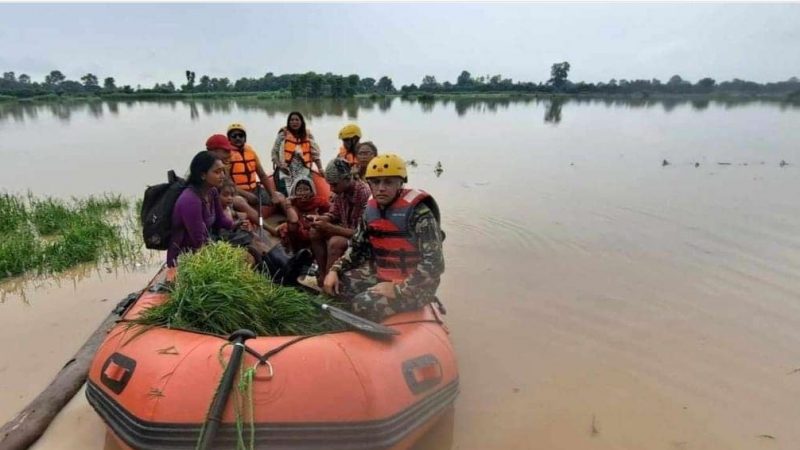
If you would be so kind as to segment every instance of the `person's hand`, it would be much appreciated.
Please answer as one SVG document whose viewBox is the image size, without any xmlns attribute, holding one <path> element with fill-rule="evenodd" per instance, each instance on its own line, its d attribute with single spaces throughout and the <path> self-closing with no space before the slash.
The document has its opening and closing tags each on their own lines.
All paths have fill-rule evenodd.
<svg viewBox="0 0 800 450">
<path fill-rule="evenodd" d="M 253 228 L 252 223 L 248 220 L 242 220 L 239 224 L 239 228 L 241 229 L 249 232 L 253 230 Z"/>
<path fill-rule="evenodd" d="M 338 274 L 336 271 L 329 271 L 325 277 L 323 283 L 323 291 L 328 294 L 333 296 L 339 294 L 339 283 L 340 285 Z"/>
<path fill-rule="evenodd" d="M 284 172 L 288 170 L 288 165 L 285 161 L 281 161 L 280 163 L 279 161 L 277 168 L 282 171 L 284 171 Z"/>
<path fill-rule="evenodd" d="M 272 194 L 271 198 L 273 203 L 276 204 L 282 204 L 283 202 L 286 198 L 283 194 L 277 191 L 276 191 Z"/>
<path fill-rule="evenodd" d="M 394 283 L 390 282 L 381 282 L 367 289 L 370 294 L 381 296 L 391 299 L 396 299 L 396 293 L 394 287 Z"/>
<path fill-rule="evenodd" d="M 313 221 L 310 225 L 312 227 L 318 230 L 318 231 L 326 233 L 331 231 L 333 227 L 334 226 L 327 221 L 318 219 L 318 220 Z"/>
</svg>

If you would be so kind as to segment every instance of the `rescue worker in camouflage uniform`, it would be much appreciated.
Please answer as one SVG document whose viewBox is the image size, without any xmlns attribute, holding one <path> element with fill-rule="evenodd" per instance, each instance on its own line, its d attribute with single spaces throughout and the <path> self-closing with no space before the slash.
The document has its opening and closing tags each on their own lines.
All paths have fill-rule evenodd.
<svg viewBox="0 0 800 450">
<path fill-rule="evenodd" d="M 435 295 L 444 267 L 442 247 L 443 234 L 440 228 L 440 216 L 438 206 L 432 197 L 424 191 L 404 188 L 407 177 L 406 163 L 396 154 L 384 154 L 376 157 L 369 162 L 365 176 L 372 192 L 367 207 L 344 255 L 333 264 L 323 283 L 324 291 L 331 295 L 336 295 L 350 302 L 353 312 L 374 321 L 380 321 L 393 314 L 418 309 L 436 300 Z"/>
</svg>

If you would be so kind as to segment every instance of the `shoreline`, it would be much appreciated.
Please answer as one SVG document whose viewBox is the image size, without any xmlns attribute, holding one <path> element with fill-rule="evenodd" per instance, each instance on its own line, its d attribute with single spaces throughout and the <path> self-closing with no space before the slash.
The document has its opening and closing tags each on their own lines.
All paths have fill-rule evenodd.
<svg viewBox="0 0 800 450">
<path fill-rule="evenodd" d="M 0 103 L 55 103 L 144 100 L 236 100 L 259 101 L 286 100 L 338 100 L 342 101 L 367 99 L 376 100 L 400 98 L 406 100 L 428 101 L 445 100 L 516 100 L 520 99 L 573 100 L 686 101 L 772 101 L 793 104 L 800 104 L 800 97 L 792 94 L 711 93 L 705 94 L 677 94 L 641 92 L 620 94 L 606 93 L 550 93 L 515 91 L 463 92 L 437 93 L 422 92 L 387 94 L 360 94 L 350 97 L 293 97 L 286 91 L 267 91 L 265 92 L 221 92 L 199 93 L 124 93 L 73 95 L 48 94 L 29 97 L 19 97 L 0 95 Z"/>
</svg>

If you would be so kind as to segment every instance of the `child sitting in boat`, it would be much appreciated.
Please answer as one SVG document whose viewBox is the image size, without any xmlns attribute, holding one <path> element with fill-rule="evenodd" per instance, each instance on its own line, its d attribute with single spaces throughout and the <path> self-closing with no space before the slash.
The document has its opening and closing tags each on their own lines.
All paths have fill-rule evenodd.
<svg viewBox="0 0 800 450">
<path fill-rule="evenodd" d="M 375 321 L 380 321 L 393 314 L 417 309 L 436 300 L 435 294 L 445 267 L 442 248 L 443 234 L 439 226 L 440 218 L 438 206 L 430 195 L 420 190 L 403 188 L 407 178 L 406 163 L 397 155 L 385 154 L 376 157 L 368 163 L 365 175 L 372 194 L 345 254 L 332 264 L 322 286 L 329 295 L 338 295 L 351 303 L 354 312 Z"/>
<path fill-rule="evenodd" d="M 310 231 L 311 227 L 308 216 L 323 214 L 329 211 L 330 205 L 328 201 L 320 199 L 316 194 L 314 184 L 310 178 L 302 177 L 296 179 L 290 189 L 290 196 L 283 201 L 283 208 L 286 213 L 287 221 L 278 227 L 278 233 L 284 246 L 291 253 L 310 247 Z"/>
<path fill-rule="evenodd" d="M 236 224 L 242 223 L 241 229 L 232 232 L 224 230 L 219 233 L 218 238 L 236 245 L 246 247 L 253 257 L 253 261 L 254 265 L 259 263 L 262 259 L 264 254 L 269 252 L 275 243 L 271 240 L 266 232 L 258 233 L 258 219 L 256 216 L 254 221 L 248 213 L 237 211 L 234 206 L 234 201 L 236 198 L 236 188 L 234 183 L 230 179 L 226 179 L 223 183 L 220 192 L 220 202 L 227 217 Z M 252 214 L 257 214 L 254 209 Z"/>
</svg>

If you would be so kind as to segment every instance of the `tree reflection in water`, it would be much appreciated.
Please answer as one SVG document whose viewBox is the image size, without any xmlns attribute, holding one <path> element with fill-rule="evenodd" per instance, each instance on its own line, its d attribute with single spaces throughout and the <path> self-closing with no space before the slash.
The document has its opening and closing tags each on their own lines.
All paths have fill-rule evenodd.
<svg viewBox="0 0 800 450">
<path fill-rule="evenodd" d="M 404 105 L 417 105 L 423 114 L 428 114 L 439 108 L 450 110 L 451 104 L 458 116 L 462 117 L 471 112 L 493 114 L 514 106 L 524 106 L 532 104 L 544 108 L 544 122 L 555 125 L 561 122 L 564 107 L 571 104 L 586 105 L 602 105 L 606 107 L 638 109 L 660 107 L 667 113 L 680 106 L 688 106 L 697 111 L 703 111 L 713 106 L 729 109 L 751 104 L 769 104 L 785 109 L 800 108 L 800 103 L 769 99 L 733 97 L 725 98 L 697 98 L 683 97 L 654 98 L 643 95 L 623 97 L 540 97 L 517 95 L 493 95 L 477 96 L 464 96 L 436 97 L 428 95 L 403 97 L 392 97 L 376 96 L 341 99 L 278 99 L 253 97 L 193 99 L 158 99 L 104 100 L 100 99 L 82 100 L 72 99 L 62 100 L 6 102 L 0 103 L 0 122 L 10 120 L 21 122 L 38 119 L 43 112 L 63 122 L 69 122 L 73 114 L 87 114 L 98 119 L 108 112 L 115 116 L 120 115 L 119 106 L 123 102 L 129 110 L 141 105 L 153 105 L 177 111 L 182 105 L 188 111 L 191 121 L 199 120 L 201 116 L 230 115 L 232 111 L 262 112 L 272 119 L 276 116 L 283 118 L 291 111 L 302 110 L 307 117 L 343 116 L 350 120 L 358 120 L 360 110 L 388 112 L 398 101 Z"/>
</svg>

